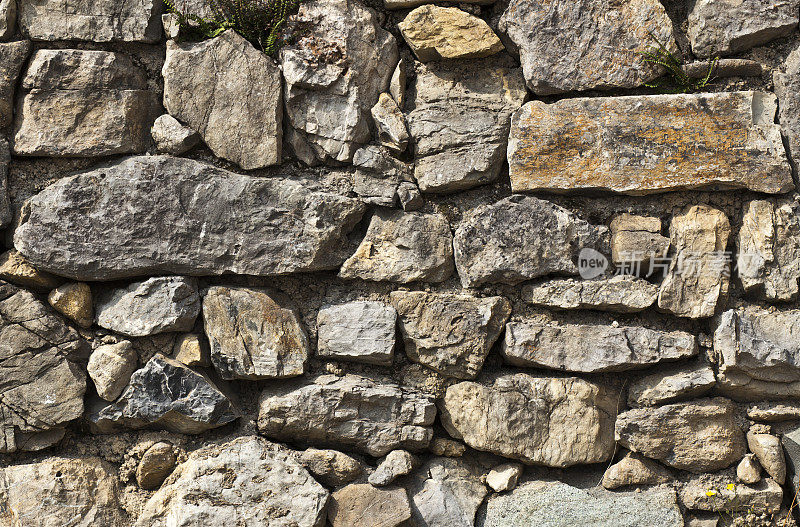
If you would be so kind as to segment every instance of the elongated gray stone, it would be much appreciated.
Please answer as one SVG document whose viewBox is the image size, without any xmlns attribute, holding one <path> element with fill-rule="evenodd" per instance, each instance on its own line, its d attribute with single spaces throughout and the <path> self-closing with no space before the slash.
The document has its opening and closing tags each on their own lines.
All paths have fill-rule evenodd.
<svg viewBox="0 0 800 527">
<path fill-rule="evenodd" d="M 658 286 L 642 279 L 619 275 L 609 279 L 593 280 L 567 279 L 557 279 L 524 286 L 522 294 L 525 301 L 534 305 L 568 310 L 581 309 L 589 309 L 622 313 L 631 313 L 645 310 L 656 302 L 658 291 Z"/>
<path fill-rule="evenodd" d="M 361 218 L 365 206 L 356 200 L 322 192 L 310 191 L 298 182 L 272 178 L 254 178 L 231 173 L 197 161 L 161 156 L 129 158 L 104 168 L 61 179 L 32 198 L 24 210 L 14 237 L 17 249 L 36 266 L 74 279 L 105 280 L 159 273 L 210 275 L 227 273 L 269 275 L 337 268 L 345 259 L 346 235 Z"/>
<path fill-rule="evenodd" d="M 795 49 L 787 57 L 784 66 L 784 71 L 775 71 L 772 76 L 775 93 L 779 102 L 778 121 L 788 144 L 788 152 L 795 171 L 800 163 L 800 49 Z"/>
<path fill-rule="evenodd" d="M 636 195 L 675 190 L 701 188 L 744 188 L 765 193 L 784 193 L 795 189 L 782 141 L 779 126 L 775 124 L 776 100 L 774 95 L 762 92 L 733 92 L 729 93 L 581 98 L 566 99 L 550 104 L 539 101 L 529 102 L 513 115 L 508 146 L 508 156 L 511 184 L 514 192 L 550 190 L 562 192 L 595 189 Z"/>
<path fill-rule="evenodd" d="M 716 380 L 713 369 L 707 364 L 700 365 L 691 364 L 685 365 L 670 366 L 663 370 L 632 382 L 628 391 L 628 403 L 630 407 L 651 406 L 674 402 L 679 400 L 694 398 L 704 394 L 716 385 Z"/>
<path fill-rule="evenodd" d="M 14 97 L 20 73 L 24 64 L 31 52 L 31 43 L 27 40 L 7 43 L 0 43 L 0 129 L 6 130 L 11 127 L 13 120 L 13 112 L 15 101 Z"/>
</svg>

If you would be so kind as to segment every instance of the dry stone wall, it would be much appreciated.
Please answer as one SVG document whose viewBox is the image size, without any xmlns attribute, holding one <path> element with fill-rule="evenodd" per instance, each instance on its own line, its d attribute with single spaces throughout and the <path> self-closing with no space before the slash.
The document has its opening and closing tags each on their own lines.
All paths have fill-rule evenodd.
<svg viewBox="0 0 800 527">
<path fill-rule="evenodd" d="M 800 149 L 800 0 L 471 0 L 461 3 L 420 0 L 303 0 L 284 30 L 293 37 L 271 57 L 231 29 L 203 41 L 192 40 L 158 0 L 0 0 L 0 347 L 0 525 L 360 527 L 797 526 L 800 465 L 800 194 L 796 183 Z M 664 67 L 646 59 L 656 45 L 682 62 L 676 94 L 663 85 Z M 177 5 L 208 17 L 206 0 L 191 0 Z"/>
</svg>

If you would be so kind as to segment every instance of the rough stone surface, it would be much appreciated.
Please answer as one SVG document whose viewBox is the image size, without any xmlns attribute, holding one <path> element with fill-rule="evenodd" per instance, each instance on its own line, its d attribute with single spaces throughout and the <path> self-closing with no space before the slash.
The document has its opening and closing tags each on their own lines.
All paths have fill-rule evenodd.
<svg viewBox="0 0 800 527">
<path fill-rule="evenodd" d="M 190 367 L 206 367 L 211 366 L 210 353 L 209 347 L 207 342 L 201 335 L 190 333 L 179 336 L 176 340 L 173 349 L 173 358 L 178 361 Z"/>
<path fill-rule="evenodd" d="M 654 485 L 671 481 L 673 478 L 671 474 L 667 469 L 655 462 L 635 453 L 628 452 L 621 460 L 607 469 L 603 475 L 602 484 L 603 487 L 610 490 L 632 485 Z"/>
<path fill-rule="evenodd" d="M 157 489 L 172 472 L 176 465 L 177 457 L 175 453 L 173 445 L 167 442 L 158 442 L 146 450 L 136 469 L 136 480 L 138 485 L 145 490 Z"/>
<path fill-rule="evenodd" d="M 667 255 L 670 244 L 669 238 L 661 235 L 661 220 L 658 218 L 632 215 L 626 212 L 615 217 L 610 224 L 612 261 L 619 267 L 630 274 L 637 275 L 642 272 L 650 274 L 656 259 Z"/>
<path fill-rule="evenodd" d="M 514 192 L 543 190 L 564 191 L 597 189 L 637 195 L 674 190 L 701 188 L 743 188 L 766 193 L 786 193 L 794 188 L 780 133 L 780 126 L 775 124 L 776 100 L 774 95 L 762 92 L 728 92 L 730 93 L 579 98 L 566 99 L 550 104 L 539 101 L 529 102 L 513 115 L 508 146 L 511 185 Z"/>
<path fill-rule="evenodd" d="M 160 40 L 162 33 L 160 20 L 162 5 L 158 0 L 48 0 L 43 2 L 39 0 L 18 0 L 18 19 L 22 32 L 34 40 L 48 41 L 73 40 L 100 42 L 110 42 L 117 41 L 154 43 Z"/>
<path fill-rule="evenodd" d="M 34 53 L 22 82 L 22 97 L 17 106 L 14 136 L 14 153 L 18 155 L 89 157 L 144 152 L 148 145 L 150 127 L 156 115 L 157 100 L 153 92 L 148 91 L 144 71 L 135 65 L 128 56 L 115 52 L 66 49 L 62 50 L 39 50 Z"/>
<path fill-rule="evenodd" d="M 322 357 L 387 366 L 391 365 L 394 357 L 395 337 L 397 321 L 397 313 L 393 307 L 379 302 L 357 301 L 343 304 L 322 307 L 317 315 L 317 332 L 318 336 L 317 355 Z"/>
<path fill-rule="evenodd" d="M 164 429 L 181 434 L 197 434 L 226 424 L 239 417 L 239 411 L 225 395 L 205 376 L 181 364 L 158 353 L 142 368 L 133 373 L 129 384 L 117 401 L 105 407 L 90 418 L 101 431 L 111 432 L 121 427 L 134 429 L 149 428 Z"/>
<path fill-rule="evenodd" d="M 112 289 L 99 295 L 96 303 L 97 325 L 133 337 L 147 336 L 167 332 L 187 331 L 191 330 L 200 311 L 200 299 L 196 279 L 177 276 L 171 277 L 156 277 L 140 282 L 135 282 L 124 288 Z"/>
<path fill-rule="evenodd" d="M 737 480 L 749 485 L 757 484 L 761 479 L 761 467 L 754 454 L 747 454 L 737 466 L 736 471 Z"/>
<path fill-rule="evenodd" d="M 381 487 L 391 484 L 394 480 L 411 472 L 419 463 L 418 459 L 412 454 L 404 450 L 394 450 L 388 454 L 379 464 L 374 472 L 369 476 L 368 480 L 371 485 Z"/>
<path fill-rule="evenodd" d="M 415 211 L 421 209 L 424 205 L 424 200 L 416 184 L 408 182 L 401 182 L 397 189 L 397 196 L 404 211 Z"/>
<path fill-rule="evenodd" d="M 329 521 L 333 527 L 348 527 L 352 526 L 367 527 L 400 527 L 412 517 L 407 494 L 404 488 L 380 489 L 368 484 L 351 484 L 331 494 L 331 501 L 328 512 Z"/>
<path fill-rule="evenodd" d="M 672 366 L 632 382 L 628 391 L 628 405 L 632 407 L 653 406 L 701 396 L 715 386 L 716 381 L 713 369 L 708 364 L 681 364 L 683 365 Z"/>
<path fill-rule="evenodd" d="M 523 471 L 523 465 L 516 463 L 506 463 L 495 467 L 486 475 L 486 484 L 496 492 L 503 492 L 511 490 L 516 487 L 518 481 Z"/>
<path fill-rule="evenodd" d="M 583 490 L 558 481 L 530 481 L 519 486 L 510 493 L 496 495 L 489 498 L 485 515 L 477 523 L 477 527 L 527 527 L 531 525 L 531 519 L 535 517 L 536 525 L 542 527 L 563 527 L 573 525 L 589 525 L 623 527 L 639 527 L 645 525 L 653 527 L 682 527 L 684 522 L 676 501 L 675 490 L 667 488 L 659 488 L 639 493 L 629 492 L 610 492 L 602 490 Z"/>
<path fill-rule="evenodd" d="M 18 42 L 0 43 L 0 129 L 5 130 L 11 126 L 15 101 L 15 93 L 20 73 L 31 52 L 32 47 L 30 41 L 16 41 Z"/>
<path fill-rule="evenodd" d="M 137 523 L 136 527 L 188 527 L 192 525 L 219 527 L 226 525 L 268 525 L 272 527 L 322 527 L 329 494 L 291 455 L 275 448 L 263 439 L 247 435 L 221 445 L 212 444 L 191 453 L 187 461 L 179 465 L 157 493 L 149 499 Z"/>
<path fill-rule="evenodd" d="M 779 102 L 778 120 L 788 144 L 788 153 L 795 172 L 800 162 L 800 95 L 800 58 L 800 49 L 795 49 L 787 57 L 784 65 L 785 71 L 773 71 L 773 77 L 774 91 Z"/>
<path fill-rule="evenodd" d="M 745 435 L 736 420 L 736 406 L 725 398 L 713 398 L 662 406 L 657 408 L 631 409 L 619 415 L 616 422 L 616 438 L 618 443 L 632 451 L 663 462 L 673 467 L 696 473 L 719 470 L 728 467 L 742 458 L 746 451 Z"/>
<path fill-rule="evenodd" d="M 731 513 L 735 511 L 753 511 L 759 513 L 775 513 L 779 511 L 783 497 L 782 488 L 772 479 L 766 478 L 754 485 L 735 485 L 734 489 L 729 489 L 727 485 L 710 485 L 708 481 L 704 481 L 701 477 L 697 477 L 683 486 L 679 493 L 680 502 L 688 509 Z M 713 494 L 708 496 L 712 490 Z"/>
<path fill-rule="evenodd" d="M 429 527 L 473 527 L 477 511 L 489 491 L 481 481 L 485 468 L 474 461 L 463 458 L 440 458 L 431 458 L 414 474 L 407 485 L 411 501 L 412 518 L 417 525 Z"/>
<path fill-rule="evenodd" d="M 224 171 L 196 161 L 161 156 L 131 158 L 99 170 L 61 179 L 31 199 L 23 214 L 14 236 L 15 247 L 35 265 L 77 279 L 105 280 L 159 273 L 220 274 L 227 272 L 258 275 L 273 275 L 335 268 L 345 260 L 340 248 L 345 244 L 344 237 L 360 219 L 365 207 L 358 201 L 308 189 L 298 182 L 272 178 L 253 178 Z M 205 241 L 202 245 L 196 243 L 199 236 Z"/>
<path fill-rule="evenodd" d="M 616 412 L 616 404 L 610 391 L 600 385 L 572 377 L 562 378 L 537 377 L 519 373 L 498 376 L 490 386 L 468 381 L 449 386 L 440 407 L 442 424 L 451 436 L 460 439 L 473 448 L 520 460 L 526 463 L 557 467 L 606 461 L 613 455 L 614 445 L 612 429 Z"/>
<path fill-rule="evenodd" d="M 14 34 L 16 29 L 17 5 L 16 0 L 0 0 L 0 41 L 7 40 L 11 38 Z"/>
<path fill-rule="evenodd" d="M 602 325 L 584 325 L 574 324 L 555 326 L 524 321 L 507 323 L 505 337 L 501 353 L 506 362 L 515 366 L 547 368 L 573 372 L 591 373 L 645 368 L 663 361 L 673 361 L 697 355 L 698 349 L 695 337 L 688 333 L 679 331 L 667 332 L 635 326 L 617 327 Z"/>
<path fill-rule="evenodd" d="M 417 64 L 416 80 L 408 94 L 409 104 L 412 109 L 407 115 L 408 128 L 414 143 L 415 165 L 414 174 L 422 192 L 435 193 L 448 193 L 471 188 L 496 181 L 502 168 L 512 113 L 522 105 L 527 96 L 521 72 L 507 56 L 500 56 L 479 60 Z"/>
<path fill-rule="evenodd" d="M 757 433 L 749 431 L 746 436 L 749 449 L 756 455 L 761 466 L 772 479 L 780 485 L 784 484 L 786 477 L 786 465 L 783 448 L 780 439 L 776 436 L 771 434 Z"/>
<path fill-rule="evenodd" d="M 275 62 L 231 29 L 216 38 L 198 43 L 182 43 L 168 41 L 166 59 L 162 72 L 164 79 L 164 106 L 171 115 L 198 132 L 214 154 L 235 163 L 248 170 L 274 165 L 281 161 L 282 121 L 283 116 L 281 74 Z"/>
<path fill-rule="evenodd" d="M 168 114 L 164 114 L 156 119 L 151 130 L 151 135 L 156 145 L 157 150 L 162 153 L 178 156 L 188 151 L 198 144 L 200 140 L 199 134 L 193 129 L 183 125 L 176 119 Z"/>
<path fill-rule="evenodd" d="M 259 402 L 258 429 L 267 436 L 275 439 L 309 443 L 319 446 L 332 445 L 349 447 L 373 456 L 382 456 L 395 449 L 421 450 L 427 446 L 432 436 L 431 426 L 437 413 L 432 398 L 393 384 L 381 383 L 354 374 L 338 378 L 328 374 L 314 378 L 311 382 L 300 380 L 267 387 L 262 393 Z"/>
<path fill-rule="evenodd" d="M 339 275 L 343 278 L 357 278 L 365 280 L 407 283 L 416 281 L 433 282 L 441 282 L 447 280 L 454 271 L 452 235 L 448 221 L 444 215 L 384 210 L 378 210 L 373 216 L 366 234 L 355 253 L 342 265 Z"/>
<path fill-rule="evenodd" d="M 394 207 L 399 199 L 400 185 L 407 183 L 416 188 L 413 182 L 413 167 L 408 164 L 393 157 L 387 148 L 376 145 L 368 145 L 357 150 L 353 157 L 353 164 L 356 168 L 353 175 L 353 190 L 364 202 L 379 206 Z"/>
<path fill-rule="evenodd" d="M 528 86 L 536 95 L 547 95 L 580 90 L 636 87 L 661 75 L 661 69 L 644 61 L 643 53 L 650 50 L 654 38 L 670 49 L 676 49 L 672 31 L 672 23 L 661 3 L 654 0 L 638 0 L 622 2 L 598 2 L 591 0 L 558 0 L 550 2 L 530 2 L 523 0 L 512 0 L 500 19 L 498 26 L 519 49 L 520 59 Z"/>
<path fill-rule="evenodd" d="M 578 274 L 577 259 L 579 251 L 584 248 L 604 248 L 607 231 L 605 227 L 592 225 L 571 212 L 552 203 L 533 197 L 515 195 L 492 204 L 477 207 L 470 212 L 455 232 L 454 251 L 458 273 L 464 287 L 474 287 L 487 283 L 499 282 L 513 285 L 526 280 L 552 274 Z"/>
<path fill-rule="evenodd" d="M 763 0 L 697 0 L 688 16 L 688 35 L 693 53 L 699 57 L 709 57 L 715 55 L 725 55 L 737 53 L 792 33 L 797 27 L 800 20 L 800 0 L 781 0 L 764 2 Z"/>
<path fill-rule="evenodd" d="M 533 305 L 566 310 L 587 309 L 623 313 L 633 313 L 645 310 L 654 304 L 658 295 L 658 286 L 645 280 L 623 275 L 619 275 L 611 278 L 595 280 L 563 279 L 549 280 L 535 284 L 530 284 L 523 287 L 522 294 L 525 301 Z"/>
<path fill-rule="evenodd" d="M 54 309 L 83 328 L 87 328 L 91 326 L 94 320 L 94 312 L 91 287 L 87 284 L 82 282 L 70 282 L 52 289 L 48 296 L 48 302 Z"/>
<path fill-rule="evenodd" d="M 470 59 L 487 57 L 504 50 L 503 44 L 485 21 L 457 8 L 451 7 L 441 7 L 429 4 L 417 8 L 410 12 L 398 25 L 402 35 L 419 60 L 425 62 L 446 59 Z"/>
<path fill-rule="evenodd" d="M 680 215 L 673 217 L 670 229 L 672 247 L 675 251 L 668 271 L 659 291 L 658 307 L 678 316 L 694 318 L 705 318 L 715 314 L 719 302 L 727 296 L 729 287 L 730 263 L 724 255 L 731 232 L 730 222 L 722 211 L 703 205 L 696 205 L 688 208 Z"/>
<path fill-rule="evenodd" d="M 117 344 L 109 344 L 100 346 L 90 355 L 87 367 L 87 371 L 95 386 L 100 398 L 109 401 L 114 401 L 123 391 L 127 387 L 132 375 L 137 369 L 138 356 L 132 344 L 128 341 L 123 341 Z"/>
<path fill-rule="evenodd" d="M 247 379 L 251 380 L 294 377 L 303 374 L 310 351 L 309 341 L 297 311 L 283 306 L 283 298 L 264 290 L 216 286 L 209 289 L 203 301 L 203 316 L 210 347 L 211 360 L 222 379 Z"/>
<path fill-rule="evenodd" d="M 755 421 L 770 422 L 775 422 L 800 420 L 800 405 L 791 401 L 776 401 L 774 402 L 762 402 L 749 404 L 746 408 L 747 417 Z"/>
<path fill-rule="evenodd" d="M 426 0 L 384 0 L 384 7 L 389 10 L 402 9 L 410 9 L 426 3 Z M 468 0 L 459 3 L 464 5 L 483 4 L 492 4 L 496 0 Z"/>
<path fill-rule="evenodd" d="M 466 451 L 466 446 L 462 443 L 441 437 L 435 437 L 430 443 L 429 448 L 432 453 L 438 456 L 451 457 L 460 457 L 464 455 Z"/>
<path fill-rule="evenodd" d="M 399 154 L 405 151 L 408 145 L 409 137 L 405 118 L 398 105 L 389 93 L 384 92 L 380 94 L 378 101 L 371 109 L 371 113 L 378 133 L 378 139 L 381 144 L 396 153 Z"/>
<path fill-rule="evenodd" d="M 0 137 L 0 228 L 7 228 L 13 219 L 10 207 L 10 203 L 8 189 L 8 175 L 11 158 L 11 150 L 7 140 L 3 137 Z M 2 95 L 3 87 L 0 85 L 0 113 L 2 113 Z M 0 44 L 0 60 L 1 62 L 2 48 Z M 2 65 L 0 65 L 0 75 L 2 75 Z M 4 124 L 0 124 L 1 130 Z M 2 77 L 0 77 L 0 82 L 2 81 Z"/>
<path fill-rule="evenodd" d="M 12 249 L 3 253 L 0 257 L 0 279 L 25 287 L 33 289 L 37 291 L 44 291 L 56 287 L 60 284 L 61 280 L 49 273 L 40 270 L 35 267 L 17 251 Z"/>
<path fill-rule="evenodd" d="M 511 304 L 503 297 L 478 298 L 464 295 L 396 291 L 391 293 L 390 298 L 399 315 L 400 328 L 405 344 L 405 352 L 410 359 L 449 377 L 467 379 L 476 378 L 492 346 L 499 336 L 511 312 Z"/>
<path fill-rule="evenodd" d="M 335 450 L 321 450 L 313 448 L 309 448 L 303 452 L 300 457 L 300 461 L 312 475 L 322 483 L 329 486 L 339 487 L 351 482 L 363 473 L 363 468 L 360 462 L 351 456 Z"/>
<path fill-rule="evenodd" d="M 358 147 L 370 139 L 370 110 L 376 103 L 380 94 L 386 90 L 398 61 L 397 43 L 392 35 L 380 27 L 377 14 L 359 3 L 345 0 L 313 0 L 303 3 L 293 23 L 301 27 L 314 27 L 313 32 L 299 31 L 298 38 L 281 49 L 280 56 L 285 83 L 286 116 L 294 136 L 293 147 L 296 154 L 309 164 L 318 161 L 350 161 Z M 298 151 L 307 153 L 302 157 Z"/>
</svg>

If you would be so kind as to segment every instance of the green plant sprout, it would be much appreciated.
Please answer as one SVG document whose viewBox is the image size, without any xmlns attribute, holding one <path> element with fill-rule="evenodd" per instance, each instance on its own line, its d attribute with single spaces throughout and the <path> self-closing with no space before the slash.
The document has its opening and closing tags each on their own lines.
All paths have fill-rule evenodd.
<svg viewBox="0 0 800 527">
<path fill-rule="evenodd" d="M 697 79 L 689 77 L 683 69 L 684 64 L 682 59 L 671 52 L 653 33 L 648 32 L 656 45 L 646 52 L 640 52 L 644 57 L 644 62 L 662 66 L 666 71 L 665 75 L 651 82 L 645 83 L 644 86 L 663 90 L 668 93 L 687 93 L 703 89 L 713 80 L 713 74 L 719 58 L 715 57 L 711 62 L 705 76 Z"/>
</svg>

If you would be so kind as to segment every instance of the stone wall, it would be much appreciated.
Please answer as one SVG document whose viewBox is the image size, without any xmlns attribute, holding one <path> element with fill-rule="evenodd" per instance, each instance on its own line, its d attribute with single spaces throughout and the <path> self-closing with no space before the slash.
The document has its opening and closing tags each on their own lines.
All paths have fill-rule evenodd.
<svg viewBox="0 0 800 527">
<path fill-rule="evenodd" d="M 305 0 L 286 28 L 294 37 L 272 58 L 231 30 L 202 43 L 186 40 L 158 0 L 0 0 L 0 223 L 6 250 L 0 262 L 0 523 L 10 525 L 358 527 L 792 525 L 800 462 L 800 230 L 796 164 L 800 156 L 800 0 L 502 0 L 430 5 L 423 0 Z M 649 86 L 666 72 L 645 58 L 655 41 L 685 59 L 686 84 L 698 83 L 713 66 L 712 83 L 684 94 Z M 200 0 L 186 3 L 198 13 L 208 7 Z"/>
</svg>

